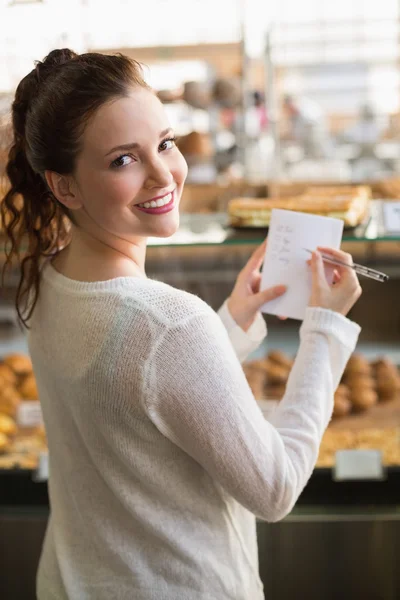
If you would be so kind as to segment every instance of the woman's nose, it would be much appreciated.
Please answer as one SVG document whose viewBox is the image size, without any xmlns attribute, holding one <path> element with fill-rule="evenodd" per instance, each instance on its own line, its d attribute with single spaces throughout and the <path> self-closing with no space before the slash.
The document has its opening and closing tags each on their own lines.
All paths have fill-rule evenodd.
<svg viewBox="0 0 400 600">
<path fill-rule="evenodd" d="M 163 161 L 161 157 L 157 157 L 148 164 L 147 173 L 146 187 L 166 187 L 172 183 L 174 179 L 168 165 Z"/>
</svg>

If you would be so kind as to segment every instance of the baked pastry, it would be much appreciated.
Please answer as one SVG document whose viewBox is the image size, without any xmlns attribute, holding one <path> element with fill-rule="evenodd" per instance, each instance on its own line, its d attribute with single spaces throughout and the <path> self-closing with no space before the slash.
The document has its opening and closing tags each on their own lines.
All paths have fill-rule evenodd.
<svg viewBox="0 0 400 600">
<path fill-rule="evenodd" d="M 352 404 L 349 398 L 342 396 L 337 396 L 334 401 L 334 406 L 332 415 L 334 418 L 343 417 L 347 415 L 351 412 Z"/>
<path fill-rule="evenodd" d="M 268 383 L 286 383 L 288 378 L 289 372 L 288 368 L 273 362 L 269 360 L 265 360 L 265 370 L 267 375 L 267 379 Z"/>
<path fill-rule="evenodd" d="M 354 374 L 371 375 L 372 373 L 372 369 L 370 364 L 368 360 L 363 356 L 359 354 L 353 354 L 350 358 L 346 366 L 345 371 L 345 376 L 354 375 Z"/>
<path fill-rule="evenodd" d="M 355 391 L 351 396 L 351 401 L 353 405 L 354 410 L 358 412 L 364 411 L 376 404 L 378 400 L 378 395 L 376 391 L 367 389 L 365 390 Z"/>
<path fill-rule="evenodd" d="M 0 388 L 0 412 L 9 416 L 14 417 L 16 413 L 18 406 L 20 402 L 20 397 L 14 388 L 10 386 Z"/>
<path fill-rule="evenodd" d="M 19 387 L 19 391 L 22 397 L 27 400 L 38 400 L 38 393 L 36 381 L 34 375 L 28 375 L 24 380 Z"/>
<path fill-rule="evenodd" d="M 17 380 L 16 376 L 14 372 L 8 365 L 4 364 L 0 364 L 0 385 L 7 384 L 15 385 Z"/>
<path fill-rule="evenodd" d="M 338 396 L 342 396 L 349 397 L 350 395 L 350 390 L 348 386 L 344 384 L 339 384 L 337 388 L 335 393 L 335 397 Z"/>
<path fill-rule="evenodd" d="M 12 369 L 15 374 L 20 375 L 26 375 L 32 373 L 33 369 L 31 359 L 26 355 L 14 353 L 9 355 L 4 358 L 4 363 Z"/>
<path fill-rule="evenodd" d="M 264 394 L 266 398 L 272 399 L 279 400 L 284 396 L 286 390 L 286 386 L 283 384 L 274 384 L 272 385 L 267 385 L 264 390 Z"/>
<path fill-rule="evenodd" d="M 15 421 L 9 416 L 5 414 L 0 414 L 0 433 L 1 433 L 7 436 L 12 436 L 16 434 L 17 432 L 17 427 Z"/>
<path fill-rule="evenodd" d="M 268 360 L 278 364 L 290 370 L 292 368 L 293 364 L 294 361 L 290 358 L 283 352 L 278 350 L 273 350 L 269 352 L 267 356 Z"/>
<path fill-rule="evenodd" d="M 354 227 L 363 221 L 369 209 L 369 201 L 363 186 L 356 186 L 351 193 L 336 192 L 336 195 L 327 191 L 318 194 L 311 188 L 311 195 L 308 191 L 303 195 L 281 198 L 274 197 L 268 198 L 236 198 L 231 200 L 228 205 L 228 214 L 231 225 L 237 227 L 268 227 L 270 222 L 272 208 L 278 208 L 338 218 L 344 221 L 345 226 Z"/>
<path fill-rule="evenodd" d="M 266 376 L 265 372 L 258 370 L 258 371 L 254 370 L 247 375 L 247 380 L 255 398 L 258 399 L 262 399 L 264 396 L 264 391 Z"/>
<path fill-rule="evenodd" d="M 346 380 L 348 386 L 350 390 L 351 394 L 364 390 L 376 390 L 376 382 L 374 378 L 369 376 L 354 376 Z"/>
</svg>

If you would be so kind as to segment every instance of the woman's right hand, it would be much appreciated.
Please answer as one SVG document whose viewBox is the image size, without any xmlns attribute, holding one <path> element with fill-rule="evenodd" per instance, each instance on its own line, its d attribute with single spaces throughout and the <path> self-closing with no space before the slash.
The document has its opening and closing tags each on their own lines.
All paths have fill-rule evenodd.
<svg viewBox="0 0 400 600">
<path fill-rule="evenodd" d="M 320 252 L 349 265 L 353 264 L 352 256 L 348 253 L 330 248 L 319 247 L 317 252 L 313 252 L 310 263 L 312 272 L 312 289 L 309 306 L 325 308 L 339 313 L 346 316 L 360 296 L 362 292 L 357 276 L 354 270 L 346 267 L 339 266 L 335 266 L 334 277 L 333 283 L 329 284 L 325 275 L 323 259 Z"/>
</svg>

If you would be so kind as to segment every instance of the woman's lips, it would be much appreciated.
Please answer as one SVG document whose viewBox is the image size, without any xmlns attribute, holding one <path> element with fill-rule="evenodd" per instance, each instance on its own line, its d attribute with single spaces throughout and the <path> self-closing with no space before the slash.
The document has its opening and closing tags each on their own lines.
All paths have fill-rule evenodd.
<svg viewBox="0 0 400 600">
<path fill-rule="evenodd" d="M 134 207 L 138 210 L 145 213 L 155 215 L 160 215 L 172 211 L 175 205 L 175 190 L 170 194 L 171 196 L 171 200 L 166 204 L 162 206 L 158 207 L 145 208 L 137 205 Z"/>
</svg>

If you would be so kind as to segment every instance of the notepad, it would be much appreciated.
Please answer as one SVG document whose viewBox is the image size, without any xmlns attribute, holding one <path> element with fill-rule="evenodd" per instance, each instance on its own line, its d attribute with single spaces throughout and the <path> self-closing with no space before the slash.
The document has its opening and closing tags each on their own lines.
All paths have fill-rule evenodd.
<svg viewBox="0 0 400 600">
<path fill-rule="evenodd" d="M 272 209 L 266 253 L 262 273 L 261 290 L 281 284 L 288 286 L 286 293 L 282 296 L 265 304 L 262 308 L 262 312 L 302 320 L 309 302 L 311 291 L 311 272 L 306 262 L 311 256 L 303 248 L 314 250 L 319 246 L 330 247 L 336 249 L 340 248 L 343 231 L 343 220 L 280 209 Z M 325 273 L 328 281 L 332 282 L 334 267 L 325 265 Z"/>
</svg>

